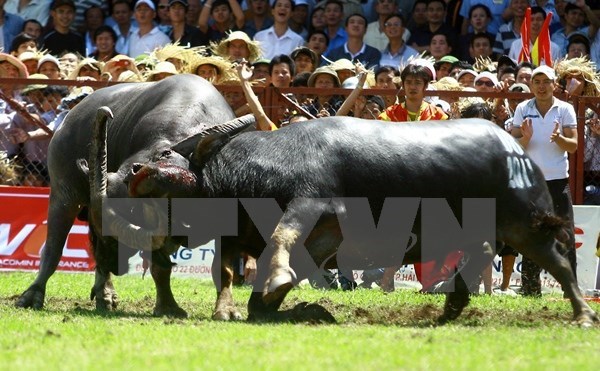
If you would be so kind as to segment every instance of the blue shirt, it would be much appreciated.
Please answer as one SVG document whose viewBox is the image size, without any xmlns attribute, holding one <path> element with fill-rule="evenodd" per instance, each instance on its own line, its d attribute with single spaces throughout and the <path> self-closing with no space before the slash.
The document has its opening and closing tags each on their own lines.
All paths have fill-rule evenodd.
<svg viewBox="0 0 600 371">
<path fill-rule="evenodd" d="M 417 56 L 420 54 L 415 49 L 411 47 L 404 44 L 396 54 L 392 55 L 389 48 L 389 43 L 388 46 L 383 50 L 381 58 L 379 62 L 379 66 L 391 66 L 399 69 L 401 65 L 407 64 L 408 59 L 412 56 Z"/>
<path fill-rule="evenodd" d="M 349 52 L 347 48 L 346 42 L 342 47 L 332 50 L 325 56 L 332 61 L 334 61 L 345 58 L 353 62 L 359 61 L 367 68 L 376 68 L 379 64 L 381 57 L 381 53 L 375 48 L 363 43 L 361 50 L 357 54 L 353 55 Z"/>
<path fill-rule="evenodd" d="M 569 37 L 575 34 L 581 34 L 588 37 L 589 33 L 589 27 L 583 26 L 568 35 L 565 34 L 565 29 L 564 27 L 556 31 L 551 37 L 551 41 L 558 45 L 560 52 L 562 57 L 566 56 L 569 39 Z"/>
<path fill-rule="evenodd" d="M 4 19 L 3 31 L 4 35 L 3 41 L 4 45 L 4 50 L 6 53 L 10 52 L 12 42 L 16 35 L 20 33 L 23 27 L 24 20 L 20 16 L 13 14 L 5 12 Z"/>
<path fill-rule="evenodd" d="M 343 28 L 339 28 L 337 31 L 336 35 L 332 38 L 330 38 L 328 48 L 325 52 L 324 54 L 326 55 L 333 50 L 343 46 L 347 41 L 347 36 L 346 32 Z"/>
<path fill-rule="evenodd" d="M 492 14 L 492 19 L 487 28 L 488 33 L 497 34 L 499 29 L 501 25 L 505 23 L 502 17 L 503 12 L 510 4 L 510 0 L 464 0 L 461 6 L 460 11 L 460 15 L 466 19 L 468 19 L 470 9 L 475 5 L 481 4 L 487 6 L 490 10 Z M 469 32 L 473 31 L 471 26 L 469 26 Z"/>
</svg>

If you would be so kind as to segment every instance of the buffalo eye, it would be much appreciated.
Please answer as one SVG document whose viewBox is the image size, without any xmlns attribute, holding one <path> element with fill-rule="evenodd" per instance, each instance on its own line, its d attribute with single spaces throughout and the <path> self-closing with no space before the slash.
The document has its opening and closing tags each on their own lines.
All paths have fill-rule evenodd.
<svg viewBox="0 0 600 371">
<path fill-rule="evenodd" d="M 167 158 L 171 156 L 172 152 L 171 150 L 165 150 L 161 153 L 160 158 Z"/>
</svg>

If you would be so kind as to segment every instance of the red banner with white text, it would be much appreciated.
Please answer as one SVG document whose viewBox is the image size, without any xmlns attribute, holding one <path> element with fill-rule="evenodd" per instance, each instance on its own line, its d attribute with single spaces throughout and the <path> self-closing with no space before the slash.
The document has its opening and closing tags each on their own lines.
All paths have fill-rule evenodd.
<svg viewBox="0 0 600 371">
<path fill-rule="evenodd" d="M 47 212 L 49 197 L 49 188 L 11 187 L 0 187 L 0 269 L 9 270 L 37 270 L 40 263 L 41 252 L 45 245 L 47 226 Z M 62 271 L 93 271 L 95 264 L 89 248 L 88 227 L 86 223 L 76 220 L 69 233 L 58 269 Z"/>
<path fill-rule="evenodd" d="M 0 270 L 32 270 L 37 271 L 40 263 L 40 255 L 45 243 L 47 227 L 47 211 L 49 196 L 49 188 L 10 187 L 0 186 Z M 574 206 L 575 215 L 577 258 L 578 264 L 577 273 L 579 286 L 583 289 L 600 289 L 600 267 L 599 260 L 595 253 L 600 237 L 600 206 Z M 93 271 L 95 264 L 89 247 L 88 226 L 85 222 L 76 221 L 69 233 L 58 269 L 62 271 Z M 214 254 L 214 241 L 208 244 L 190 249 L 183 247 L 170 257 L 175 264 L 174 276 L 191 276 L 199 278 L 211 278 L 211 266 Z M 401 268 L 396 277 L 396 287 L 420 287 L 410 264 Z M 543 287 L 550 291 L 559 289 L 558 283 L 545 271 L 542 275 Z M 141 258 L 137 255 L 130 259 L 130 273 L 139 273 L 143 271 Z M 499 284 L 501 277 L 500 259 L 496 258 L 493 264 L 493 274 L 494 284 Z M 520 286 L 520 258 L 515 265 L 515 270 L 511 278 L 511 284 Z M 360 271 L 355 271 L 356 278 L 360 280 Z"/>
</svg>

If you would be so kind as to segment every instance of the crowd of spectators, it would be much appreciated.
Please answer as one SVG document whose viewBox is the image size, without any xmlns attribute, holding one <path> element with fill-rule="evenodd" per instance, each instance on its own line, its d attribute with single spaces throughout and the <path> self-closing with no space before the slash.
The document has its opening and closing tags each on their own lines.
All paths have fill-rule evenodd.
<svg viewBox="0 0 600 371">
<path fill-rule="evenodd" d="M 510 132 L 522 124 L 512 121 L 520 99 L 482 98 L 456 99 L 424 96 L 420 90 L 529 93 L 532 73 L 538 65 L 518 61 L 524 44 L 532 48 L 550 12 L 551 57 L 556 76 L 555 92 L 575 96 L 600 96 L 600 80 L 596 69 L 600 58 L 600 0 L 213 0 L 50 0 L 0 0 L 0 78 L 25 78 L 54 80 L 52 84 L 37 83 L 24 86 L 2 83 L 0 105 L 0 164 L 6 164 L 13 158 L 18 160 L 22 172 L 0 172 L 0 183 L 48 185 L 45 157 L 50 132 L 59 129 L 66 112 L 92 91 L 89 87 L 70 89 L 57 85 L 56 80 L 127 82 L 158 81 L 171 75 L 183 73 L 196 74 L 218 85 L 241 85 L 242 92 L 224 92 L 225 98 L 237 115 L 253 112 L 259 117 L 259 130 L 269 130 L 315 117 L 341 114 L 370 119 L 405 121 L 485 116 Z M 578 147 L 585 151 L 585 182 L 590 194 L 586 202 L 600 204 L 600 126 L 598 122 L 598 107 L 591 106 L 587 113 L 585 142 Z M 251 86 L 294 87 L 311 87 L 314 94 L 286 96 L 292 106 L 276 118 L 267 117 Z M 531 10 L 529 29 L 531 40 L 520 40 L 528 6 Z M 343 87 L 355 91 L 348 97 L 333 95 L 324 89 Z M 368 95 L 369 88 L 390 89 L 390 95 Z"/>
</svg>

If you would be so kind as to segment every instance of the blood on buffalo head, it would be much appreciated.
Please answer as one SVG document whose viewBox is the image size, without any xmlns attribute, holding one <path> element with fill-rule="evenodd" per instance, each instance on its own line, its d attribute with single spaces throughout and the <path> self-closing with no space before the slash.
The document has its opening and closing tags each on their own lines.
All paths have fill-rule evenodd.
<svg viewBox="0 0 600 371">
<path fill-rule="evenodd" d="M 102 107 L 98 110 L 90 152 L 89 178 L 90 182 L 90 220 L 101 236 L 102 224 L 109 235 L 118 236 L 120 242 L 127 246 L 148 251 L 155 251 L 172 244 L 169 231 L 169 216 L 162 212 L 160 208 L 143 205 L 141 212 L 142 223 L 133 222 L 127 218 L 115 208 L 107 204 L 107 179 L 106 150 L 107 120 L 113 116 L 108 107 Z M 198 143 L 213 135 L 232 135 L 256 124 L 254 116 L 249 115 L 210 127 L 197 134 L 186 139 L 159 154 L 146 163 L 133 163 L 125 179 L 130 197 L 139 197 L 161 199 L 176 197 L 192 197 L 198 193 L 196 173 L 190 168 L 188 158 L 193 158 Z"/>
</svg>

